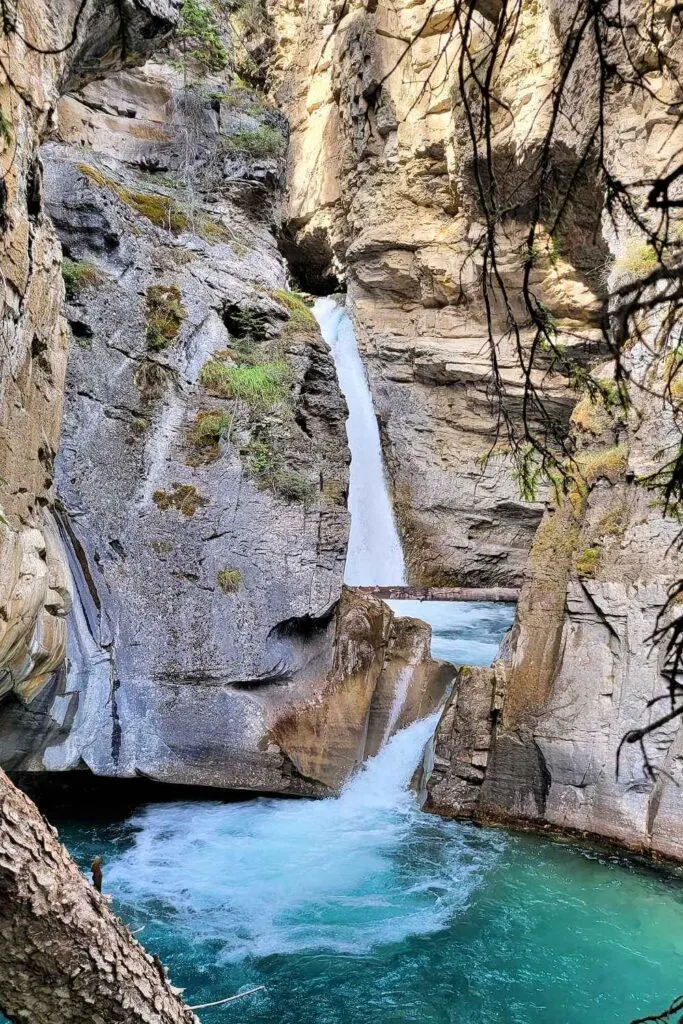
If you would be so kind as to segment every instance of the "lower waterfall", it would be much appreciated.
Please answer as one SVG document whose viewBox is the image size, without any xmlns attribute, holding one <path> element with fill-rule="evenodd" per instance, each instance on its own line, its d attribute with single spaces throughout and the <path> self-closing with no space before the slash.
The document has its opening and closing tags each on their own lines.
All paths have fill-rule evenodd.
<svg viewBox="0 0 683 1024">
<path fill-rule="evenodd" d="M 539 836 L 516 834 L 446 821 L 421 811 L 407 784 L 434 722 L 427 719 L 397 734 L 336 799 L 321 801 L 258 798 L 242 802 L 180 802 L 148 805 L 126 821 L 57 822 L 61 837 L 85 870 L 95 853 L 104 859 L 104 890 L 114 895 L 114 907 L 150 952 L 158 954 L 189 1003 L 204 1003 L 264 985 L 264 989 L 230 1005 L 200 1011 L 202 1024 L 403 1024 L 587 1024 L 623 1024 L 667 1002 L 680 988 L 682 893 L 677 880 L 634 868 L 614 855 Z"/>
</svg>

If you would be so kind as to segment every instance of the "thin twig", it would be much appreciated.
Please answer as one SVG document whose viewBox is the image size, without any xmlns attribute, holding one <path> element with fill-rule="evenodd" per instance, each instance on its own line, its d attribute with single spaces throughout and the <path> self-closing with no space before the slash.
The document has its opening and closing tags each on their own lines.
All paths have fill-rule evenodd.
<svg viewBox="0 0 683 1024">
<path fill-rule="evenodd" d="M 219 1000 L 202 1004 L 191 1005 L 187 1008 L 193 1011 L 222 1005 L 249 995 L 262 990 L 265 990 L 265 986 L 261 985 L 241 993 Z"/>
</svg>

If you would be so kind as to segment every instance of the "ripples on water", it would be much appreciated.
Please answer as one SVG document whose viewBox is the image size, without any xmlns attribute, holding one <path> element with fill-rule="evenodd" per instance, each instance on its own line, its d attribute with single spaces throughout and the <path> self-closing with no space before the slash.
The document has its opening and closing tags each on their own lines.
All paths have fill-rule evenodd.
<svg viewBox="0 0 683 1024">
<path fill-rule="evenodd" d="M 388 1024 L 405 1020 L 428 1024 L 523 1024 L 626 1024 L 633 1016 L 665 1004 L 681 988 L 681 893 L 678 883 L 560 843 L 443 821 L 418 810 L 412 795 L 403 788 L 432 723 L 420 723 L 399 734 L 336 801 L 253 800 L 241 804 L 181 803 L 149 806 L 125 824 L 107 828 L 65 827 L 61 835 L 84 865 L 95 852 L 105 854 L 105 889 L 115 894 L 115 907 L 133 928 L 144 928 L 138 937 L 168 965 L 174 982 L 186 986 L 190 1001 L 204 1002 L 261 984 L 267 989 L 229 1006 L 201 1012 L 205 1024 L 227 1020 L 284 1024 Z"/>
</svg>

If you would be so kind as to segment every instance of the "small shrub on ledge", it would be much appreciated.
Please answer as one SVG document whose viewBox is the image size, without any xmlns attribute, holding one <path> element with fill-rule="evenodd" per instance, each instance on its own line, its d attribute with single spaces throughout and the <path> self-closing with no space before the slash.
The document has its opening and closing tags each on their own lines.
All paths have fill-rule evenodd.
<svg viewBox="0 0 683 1024">
<path fill-rule="evenodd" d="M 214 461 L 219 456 L 219 444 L 222 434 L 230 428 L 230 417 L 223 413 L 216 411 L 203 411 L 198 413 L 189 434 L 189 440 L 195 451 L 187 461 L 189 465 L 197 465 Z"/>
<path fill-rule="evenodd" d="M 593 546 L 584 550 L 577 555 L 576 562 L 576 568 L 577 572 L 580 576 L 590 578 L 594 577 L 598 567 L 601 553 L 599 547 Z"/>
<path fill-rule="evenodd" d="M 309 480 L 300 474 L 292 471 L 281 470 L 274 475 L 272 479 L 273 488 L 280 495 L 289 501 L 305 502 L 311 499 L 313 495 L 313 486 Z"/>
<path fill-rule="evenodd" d="M 152 498 L 154 502 L 161 511 L 167 511 L 174 508 L 186 517 L 193 517 L 197 510 L 209 504 L 208 500 L 198 492 L 194 485 L 174 483 L 171 492 L 160 490 L 154 491 Z"/>
<path fill-rule="evenodd" d="M 277 158 L 283 155 L 285 147 L 284 139 L 278 131 L 269 125 L 262 125 L 257 128 L 240 128 L 222 140 L 222 148 L 227 154 L 244 153 L 255 158 L 265 158 L 270 157 Z"/>
</svg>

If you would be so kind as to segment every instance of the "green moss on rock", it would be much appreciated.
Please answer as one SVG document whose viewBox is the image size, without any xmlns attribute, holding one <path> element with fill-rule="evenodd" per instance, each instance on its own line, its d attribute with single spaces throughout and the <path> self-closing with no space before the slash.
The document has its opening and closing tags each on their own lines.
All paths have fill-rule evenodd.
<svg viewBox="0 0 683 1024">
<path fill-rule="evenodd" d="M 233 593 L 237 592 L 242 582 L 242 575 L 240 571 L 236 569 L 227 567 L 219 570 L 216 576 L 216 581 L 219 588 L 225 593 Z"/>
<path fill-rule="evenodd" d="M 187 311 L 181 301 L 181 294 L 176 285 L 151 285 L 146 292 L 146 339 L 148 348 L 155 351 L 167 348 L 177 336 L 183 321 L 187 315 Z"/>
<path fill-rule="evenodd" d="M 68 258 L 63 258 L 61 270 L 65 287 L 66 299 L 73 300 L 85 290 L 89 288 L 95 288 L 104 283 L 106 278 L 103 272 L 91 262 L 85 261 L 75 261 Z"/>
<path fill-rule="evenodd" d="M 175 509 L 185 516 L 192 517 L 200 507 L 208 506 L 208 500 L 199 493 L 194 485 L 174 483 L 171 492 L 156 490 L 151 497 L 160 510 L 164 511 Z"/>
</svg>

